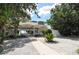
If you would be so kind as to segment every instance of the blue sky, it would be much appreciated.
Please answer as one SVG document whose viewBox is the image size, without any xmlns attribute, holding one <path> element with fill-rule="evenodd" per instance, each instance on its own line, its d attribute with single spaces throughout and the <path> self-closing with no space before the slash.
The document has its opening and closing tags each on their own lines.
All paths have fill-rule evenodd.
<svg viewBox="0 0 79 59">
<path fill-rule="evenodd" d="M 38 15 L 42 18 L 38 18 L 33 12 L 31 15 L 32 22 L 33 21 L 45 21 L 50 18 L 51 14 L 50 13 L 51 8 L 54 8 L 56 4 L 52 3 L 38 3 L 37 5 Z"/>
</svg>

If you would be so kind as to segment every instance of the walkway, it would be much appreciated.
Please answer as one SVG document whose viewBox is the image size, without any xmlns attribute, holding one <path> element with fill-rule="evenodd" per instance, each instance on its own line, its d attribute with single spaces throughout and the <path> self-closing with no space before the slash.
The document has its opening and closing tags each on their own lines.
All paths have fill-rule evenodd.
<svg viewBox="0 0 79 59">
<path fill-rule="evenodd" d="M 58 53 L 44 44 L 40 41 L 39 42 L 38 38 L 31 37 L 29 38 L 21 38 L 13 40 L 7 40 L 5 41 L 3 54 L 8 55 L 40 55 L 38 54 L 43 55 L 58 55 Z"/>
<path fill-rule="evenodd" d="M 52 39 L 54 40 L 54 42 L 48 43 L 47 44 L 44 40 L 44 38 L 40 38 L 37 40 L 40 40 L 46 45 L 57 52 L 61 55 L 78 55 L 76 51 L 79 47 L 79 38 L 75 38 L 63 37 L 60 37 Z"/>
<path fill-rule="evenodd" d="M 44 44 L 40 41 L 39 42 L 38 38 L 34 38 L 38 40 L 31 43 L 33 44 L 33 45 L 41 55 L 59 55 L 59 53 L 58 53 L 54 50 L 50 48 Z"/>
<path fill-rule="evenodd" d="M 33 41 L 37 41 L 35 39 L 31 40 L 28 38 L 21 38 L 17 39 L 11 40 L 6 40 L 4 46 L 4 51 L 2 53 L 6 55 L 39 55 L 38 51 L 35 49 L 31 42 Z"/>
</svg>

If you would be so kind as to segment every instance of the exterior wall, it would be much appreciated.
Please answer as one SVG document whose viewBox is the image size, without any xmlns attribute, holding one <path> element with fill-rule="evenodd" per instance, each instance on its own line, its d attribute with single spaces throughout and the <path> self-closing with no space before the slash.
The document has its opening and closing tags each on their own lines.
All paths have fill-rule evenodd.
<svg viewBox="0 0 79 59">
<path fill-rule="evenodd" d="M 37 36 L 42 35 L 42 32 L 38 29 L 33 29 L 29 28 L 31 29 L 19 29 L 22 30 L 26 30 L 27 33 L 31 36 L 32 36 L 39 35 Z"/>
</svg>

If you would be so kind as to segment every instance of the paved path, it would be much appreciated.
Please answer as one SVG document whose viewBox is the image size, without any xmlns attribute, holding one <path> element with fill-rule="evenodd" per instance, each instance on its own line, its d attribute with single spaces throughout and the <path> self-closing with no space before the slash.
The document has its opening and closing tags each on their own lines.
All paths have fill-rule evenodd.
<svg viewBox="0 0 79 59">
<path fill-rule="evenodd" d="M 58 53 L 54 50 L 50 48 L 44 44 L 40 41 L 39 42 L 38 38 L 34 38 L 38 40 L 31 43 L 33 44 L 33 45 L 41 55 L 59 55 L 59 53 Z"/>
<path fill-rule="evenodd" d="M 6 40 L 4 44 L 4 52 L 3 50 L 2 54 L 9 55 L 40 55 L 38 54 L 43 55 L 77 55 L 76 50 L 77 49 L 79 48 L 79 38 L 70 38 L 64 37 L 54 38 L 54 41 L 56 42 L 52 43 L 47 43 L 43 40 L 45 39 L 41 37 L 40 38 L 36 37 L 38 38 L 32 37 L 28 38 L 21 38 L 13 40 Z"/>
<path fill-rule="evenodd" d="M 40 38 L 37 40 L 40 40 L 49 47 L 57 52 L 61 55 L 78 55 L 76 51 L 79 47 L 79 38 L 73 38 L 63 37 L 60 37 L 52 39 L 54 40 L 53 44 L 52 42 L 50 43 L 46 43 L 44 40 L 44 38 Z"/>
<path fill-rule="evenodd" d="M 3 54 L 8 55 L 39 55 L 39 53 L 38 52 L 32 44 L 31 42 L 33 41 L 37 41 L 35 40 L 31 40 L 28 38 L 21 38 L 23 39 L 19 38 L 21 39 L 9 40 L 5 41 L 5 42 L 4 46 L 5 44 Z"/>
<path fill-rule="evenodd" d="M 8 55 L 40 55 L 38 54 L 43 55 L 59 55 L 59 53 L 58 53 L 44 44 L 40 41 L 39 42 L 38 38 L 32 37 L 28 38 L 25 38 L 13 40 L 6 40 L 4 44 L 4 49 L 3 54 Z"/>
</svg>

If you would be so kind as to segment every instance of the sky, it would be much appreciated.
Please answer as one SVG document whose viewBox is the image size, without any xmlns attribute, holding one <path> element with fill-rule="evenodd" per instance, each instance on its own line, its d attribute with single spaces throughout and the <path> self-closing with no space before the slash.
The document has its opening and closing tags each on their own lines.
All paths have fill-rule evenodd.
<svg viewBox="0 0 79 59">
<path fill-rule="evenodd" d="M 37 6 L 38 14 L 40 17 L 41 18 L 36 17 L 38 16 L 33 13 L 35 12 L 32 12 L 31 17 L 32 21 L 44 21 L 47 22 L 45 21 L 49 19 L 51 15 L 50 12 L 51 8 L 55 8 L 55 5 L 59 4 L 57 3 L 58 4 L 50 3 L 38 3 Z"/>
</svg>

